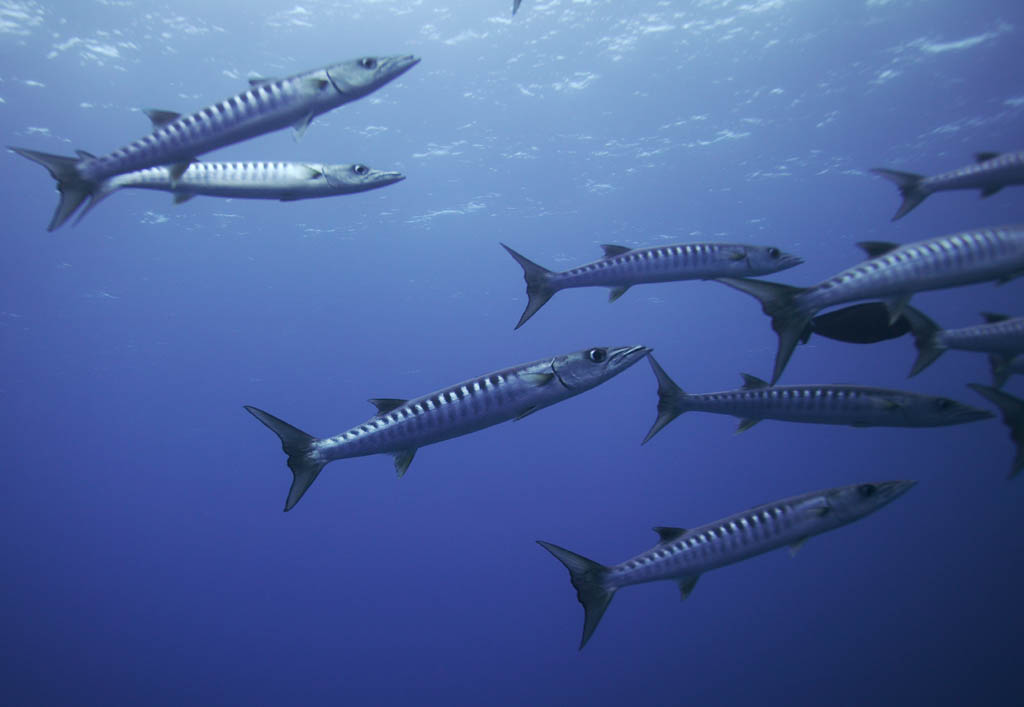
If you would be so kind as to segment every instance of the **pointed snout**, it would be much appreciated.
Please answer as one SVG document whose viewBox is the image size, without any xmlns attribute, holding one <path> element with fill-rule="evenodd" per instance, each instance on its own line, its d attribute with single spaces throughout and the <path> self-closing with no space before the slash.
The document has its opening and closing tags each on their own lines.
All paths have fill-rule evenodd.
<svg viewBox="0 0 1024 707">
<path fill-rule="evenodd" d="M 628 367 L 634 364 L 653 350 L 652 348 L 640 345 L 625 347 L 617 347 L 611 350 L 609 356 L 610 362 L 622 368 Z"/>
<path fill-rule="evenodd" d="M 420 62 L 421 58 L 414 55 L 399 56 L 389 57 L 386 61 L 392 78 L 396 78 L 407 71 Z"/>
</svg>

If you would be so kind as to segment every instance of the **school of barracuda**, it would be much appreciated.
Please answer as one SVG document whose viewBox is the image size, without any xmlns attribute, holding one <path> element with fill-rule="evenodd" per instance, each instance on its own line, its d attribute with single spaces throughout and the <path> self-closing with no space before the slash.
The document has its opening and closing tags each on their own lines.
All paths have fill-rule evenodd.
<svg viewBox="0 0 1024 707">
<path fill-rule="evenodd" d="M 250 404 L 244 408 L 278 436 L 294 477 L 283 510 L 292 510 L 329 461 L 374 454 L 392 454 L 398 477 L 405 474 L 417 449 L 507 421 L 516 420 L 604 383 L 646 357 L 658 381 L 657 417 L 643 444 L 684 411 L 702 411 L 737 416 L 741 432 L 764 419 L 849 426 L 933 427 L 985 420 L 994 414 L 951 399 L 869 386 L 822 384 L 776 385 L 797 345 L 815 334 L 847 342 L 870 343 L 912 334 L 918 354 L 909 373 L 912 377 L 949 349 L 988 353 L 994 384 L 968 386 L 997 407 L 1016 447 L 1010 477 L 1024 468 L 1024 401 L 1001 390 L 1010 375 L 1024 373 L 1024 318 L 984 312 L 985 323 L 946 330 L 908 303 L 914 293 L 990 281 L 1006 282 L 1024 274 L 1024 224 L 976 228 L 903 245 L 883 242 L 860 243 L 869 258 L 815 285 L 800 287 L 751 278 L 797 267 L 803 260 L 774 246 L 707 242 L 637 248 L 605 244 L 603 258 L 560 272 L 548 270 L 501 243 L 522 269 L 529 301 L 515 328 L 521 328 L 559 289 L 607 286 L 611 303 L 638 284 L 711 279 L 757 298 L 779 339 L 771 382 L 745 374 L 742 388 L 702 394 L 684 393 L 643 345 L 596 346 L 504 367 L 411 399 L 371 399 L 377 411 L 369 420 L 331 437 L 317 438 Z M 372 93 L 413 68 L 421 59 L 408 55 L 358 58 L 280 79 L 252 79 L 248 90 L 187 115 L 160 110 L 147 110 L 153 132 L 99 158 L 80 150 L 74 158 L 13 147 L 9 149 L 45 167 L 56 182 L 60 199 L 47 230 L 59 228 L 87 202 L 78 219 L 111 194 L 123 188 L 163 189 L 179 204 L 199 195 L 289 201 L 357 193 L 403 181 L 399 172 L 374 170 L 361 164 L 323 164 L 260 161 L 231 163 L 197 161 L 204 153 L 292 125 L 298 139 L 316 116 Z M 655 526 L 660 541 L 651 549 L 609 567 L 548 542 L 537 541 L 567 568 L 585 614 L 580 649 L 589 641 L 617 589 L 662 579 L 675 582 L 685 600 L 704 572 L 786 546 L 794 550 L 809 537 L 846 525 L 889 504 L 917 483 L 903 480 L 862 482 L 783 498 L 692 529 Z M 897 184 L 904 200 L 892 220 L 903 218 L 933 192 L 975 188 L 986 198 L 1011 185 L 1024 184 L 1024 153 L 979 152 L 975 164 L 930 177 L 878 167 L 870 171 Z M 822 310 L 853 302 L 863 303 L 819 315 Z"/>
</svg>

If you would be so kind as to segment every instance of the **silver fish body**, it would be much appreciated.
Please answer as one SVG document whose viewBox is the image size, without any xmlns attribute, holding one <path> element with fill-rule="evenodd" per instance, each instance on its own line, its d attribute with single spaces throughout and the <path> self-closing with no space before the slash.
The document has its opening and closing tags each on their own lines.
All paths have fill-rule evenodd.
<svg viewBox="0 0 1024 707">
<path fill-rule="evenodd" d="M 177 203 L 198 195 L 233 198 L 258 199 L 270 199 L 289 201 L 357 193 L 393 184 L 406 178 L 400 172 L 374 170 L 362 164 L 332 164 L 285 162 L 194 162 L 176 179 L 168 167 L 154 167 L 114 176 L 104 181 L 94 195 L 89 205 L 81 214 L 80 219 L 98 203 L 115 191 L 126 188 L 133 188 L 166 191 L 173 194 Z"/>
<path fill-rule="evenodd" d="M 1024 184 L 1024 151 L 1007 153 L 979 153 L 974 164 L 932 176 L 927 176 L 887 169 L 877 168 L 870 171 L 891 181 L 897 185 L 904 200 L 891 220 L 898 220 L 908 213 L 929 195 L 938 191 L 979 189 L 982 197 L 991 196 L 1007 186 Z"/>
<path fill-rule="evenodd" d="M 80 151 L 77 159 L 16 148 L 11 150 L 46 167 L 57 182 L 61 200 L 49 226 L 51 231 L 63 224 L 103 181 L 115 175 L 162 165 L 171 165 L 172 175 L 176 179 L 198 155 L 292 125 L 299 136 L 315 117 L 339 106 L 367 95 L 412 68 L 420 60 L 413 56 L 365 57 L 280 79 L 254 80 L 249 90 L 187 115 L 158 111 L 146 111 L 155 125 L 152 133 L 99 157 Z"/>
<path fill-rule="evenodd" d="M 803 288 L 756 280 L 720 278 L 719 282 L 752 295 L 759 300 L 765 313 L 772 317 L 772 327 L 779 335 L 779 347 L 771 383 L 777 381 L 810 320 L 819 311 L 838 304 L 867 299 L 886 299 L 892 322 L 899 317 L 913 293 L 954 287 L 995 280 L 1007 281 L 1024 273 L 1024 225 L 1011 225 L 963 232 L 903 245 L 875 242 L 858 243 L 873 257 L 815 285 Z"/>
<path fill-rule="evenodd" d="M 616 565 L 605 566 L 558 546 L 542 541 L 537 541 L 566 566 L 585 612 L 581 649 L 591 637 L 616 591 L 627 586 L 665 580 L 677 582 L 683 599 L 688 597 L 702 574 L 782 547 L 796 548 L 808 538 L 846 525 L 878 510 L 903 494 L 914 485 L 914 481 L 889 481 L 839 487 L 804 494 L 761 505 L 694 529 L 655 527 L 661 541 L 652 548 Z"/>
<path fill-rule="evenodd" d="M 523 268 L 529 302 L 516 328 L 521 327 L 557 291 L 571 288 L 601 286 L 611 288 L 609 301 L 614 302 L 633 285 L 686 280 L 757 276 L 777 272 L 800 264 L 802 260 L 775 247 L 724 243 L 685 243 L 633 249 L 615 245 L 603 245 L 605 256 L 598 260 L 561 272 L 547 270 L 505 245 L 501 244 Z"/>
<path fill-rule="evenodd" d="M 905 315 L 910 324 L 918 354 L 909 376 L 913 376 L 922 371 L 948 349 L 989 353 L 993 369 L 1002 366 L 1008 367 L 1013 359 L 1024 352 L 1024 318 L 1012 318 L 985 312 L 986 323 L 955 329 L 943 329 L 923 313 L 907 306 Z"/>
<path fill-rule="evenodd" d="M 378 414 L 363 423 L 332 437 L 317 439 L 254 407 L 246 406 L 247 410 L 280 436 L 294 476 L 285 509 L 293 507 L 326 464 L 333 460 L 383 453 L 395 455 L 395 469 L 400 477 L 404 474 L 418 448 L 470 433 L 508 420 L 519 419 L 536 411 L 584 392 L 617 375 L 631 366 L 651 350 L 643 346 L 599 347 L 529 362 L 476 377 L 413 399 L 374 399 L 369 401 L 377 406 Z"/>
<path fill-rule="evenodd" d="M 676 385 L 653 357 L 648 357 L 657 378 L 659 399 L 657 419 L 645 439 L 644 444 L 676 417 L 689 410 L 731 415 L 741 418 L 739 432 L 748 429 L 761 420 L 769 419 L 781 421 L 861 427 L 935 427 L 966 423 L 990 418 L 991 414 L 950 399 L 911 392 L 862 386 L 824 384 L 820 385 L 771 386 L 761 379 L 743 373 L 746 385 L 740 389 L 701 394 L 688 394 Z"/>
</svg>

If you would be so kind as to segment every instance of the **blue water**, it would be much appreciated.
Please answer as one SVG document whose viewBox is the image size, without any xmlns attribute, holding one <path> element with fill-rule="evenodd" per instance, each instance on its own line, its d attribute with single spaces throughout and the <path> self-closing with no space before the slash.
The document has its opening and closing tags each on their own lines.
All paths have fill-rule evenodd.
<svg viewBox="0 0 1024 707">
<path fill-rule="evenodd" d="M 966 165 L 975 151 L 1023 149 L 1024 91 L 1019 72 L 1024 6 L 1013 0 L 706 1 L 526 0 L 513 21 L 508 0 L 229 3 L 0 0 L 0 129 L 5 143 L 60 154 L 109 151 L 149 131 L 140 107 L 190 111 L 240 91 L 249 75 L 284 75 L 366 54 L 419 54 L 423 63 L 376 94 L 317 119 L 298 144 L 284 131 L 216 152 L 207 159 L 355 162 L 406 173 L 406 182 L 359 195 L 285 204 L 199 198 L 175 207 L 167 194 L 129 191 L 112 196 L 76 227 L 45 233 L 57 196 L 46 172 L 10 152 L 3 155 L 3 254 L 0 260 L 0 539 L 0 701 L 8 705 L 741 704 L 1008 704 L 1019 697 L 1024 480 L 1006 481 L 1014 449 L 1000 420 L 930 430 L 860 429 L 765 422 L 738 436 L 733 417 L 687 413 L 642 448 L 639 443 L 655 416 L 655 382 L 645 362 L 591 392 L 521 420 L 421 450 L 403 480 L 382 455 L 331 463 L 293 512 L 281 513 L 290 477 L 277 439 L 241 409 L 255 404 L 318 436 L 337 433 L 371 415 L 368 397 L 412 397 L 490 370 L 588 346 L 648 344 L 681 387 L 696 392 L 736 387 L 741 371 L 769 377 L 776 338 L 753 299 L 711 282 L 637 286 L 612 306 L 597 288 L 560 292 L 522 330 L 512 331 L 526 301 L 520 269 L 497 244 L 502 240 L 546 267 L 563 268 L 597 258 L 600 243 L 637 245 L 717 239 L 779 246 L 807 262 L 771 279 L 809 285 L 859 260 L 856 240 L 908 241 L 1024 219 L 1019 187 L 982 201 L 973 192 L 938 193 L 895 225 L 896 189 L 866 171 L 876 165 L 930 174 Z M 564 568 L 533 542 L 542 538 L 611 564 L 652 545 L 651 525 L 695 526 L 756 504 L 823 487 L 906 477 L 918 487 L 872 517 L 810 541 L 793 560 L 779 551 L 707 574 L 684 604 L 670 582 L 621 590 L 585 651 L 576 653 L 583 617 Z M 866 347 L 815 339 L 795 352 L 783 383 L 855 382 L 939 394 L 986 407 L 964 384 L 990 380 L 984 356 L 952 352 L 908 382 L 914 349 L 906 338 Z M 921 294 L 913 302 L 946 327 L 971 325 L 982 310 L 1021 315 L 1021 282 Z"/>
</svg>

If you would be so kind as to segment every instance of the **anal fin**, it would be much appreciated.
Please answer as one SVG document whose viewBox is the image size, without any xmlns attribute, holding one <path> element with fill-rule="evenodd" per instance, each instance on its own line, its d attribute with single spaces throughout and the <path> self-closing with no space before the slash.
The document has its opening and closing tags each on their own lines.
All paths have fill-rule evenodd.
<svg viewBox="0 0 1024 707">
<path fill-rule="evenodd" d="M 692 592 L 700 577 L 700 575 L 696 575 L 696 576 L 684 578 L 677 583 L 680 591 L 681 600 L 686 600 Z"/>
<path fill-rule="evenodd" d="M 627 292 L 630 286 L 618 286 L 610 288 L 608 301 L 610 303 L 614 302 Z"/>
</svg>

